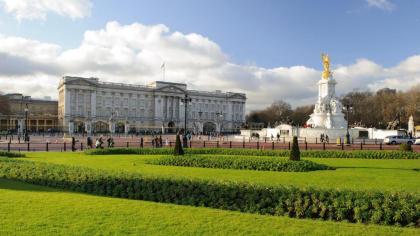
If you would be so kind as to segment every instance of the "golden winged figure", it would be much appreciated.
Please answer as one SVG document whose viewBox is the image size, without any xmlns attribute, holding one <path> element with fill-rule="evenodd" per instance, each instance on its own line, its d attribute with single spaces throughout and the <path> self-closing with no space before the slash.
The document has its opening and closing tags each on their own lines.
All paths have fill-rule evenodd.
<svg viewBox="0 0 420 236">
<path fill-rule="evenodd" d="M 331 76 L 331 72 L 329 68 L 330 66 L 330 59 L 328 54 L 326 54 L 322 53 L 321 56 L 323 64 L 324 71 L 322 73 L 322 77 L 323 79 L 327 79 Z"/>
</svg>

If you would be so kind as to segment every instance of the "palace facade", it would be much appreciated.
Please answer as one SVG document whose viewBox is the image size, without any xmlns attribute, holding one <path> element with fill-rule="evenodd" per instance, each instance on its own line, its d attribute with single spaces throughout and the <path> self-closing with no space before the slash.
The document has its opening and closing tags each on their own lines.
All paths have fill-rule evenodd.
<svg viewBox="0 0 420 236">
<path fill-rule="evenodd" d="M 57 131 L 59 127 L 57 115 L 58 103 L 59 102 L 48 99 L 36 99 L 17 93 L 3 95 L 3 112 L 0 111 L 0 131 L 10 131 L 22 134 L 28 125 L 28 131 L 33 132 L 38 132 Z"/>
<path fill-rule="evenodd" d="M 186 84 L 157 81 L 145 86 L 128 84 L 103 82 L 96 78 L 86 78 L 65 76 L 60 81 L 58 88 L 58 119 L 64 131 L 71 133 L 75 132 L 102 133 L 100 132 L 122 133 L 148 131 L 174 132 L 179 129 L 184 127 L 185 109 L 187 103 L 187 129 L 196 132 L 238 132 L 245 119 L 245 111 L 246 95 L 242 93 L 237 93 L 217 91 L 211 92 L 204 91 L 188 90 Z"/>
</svg>

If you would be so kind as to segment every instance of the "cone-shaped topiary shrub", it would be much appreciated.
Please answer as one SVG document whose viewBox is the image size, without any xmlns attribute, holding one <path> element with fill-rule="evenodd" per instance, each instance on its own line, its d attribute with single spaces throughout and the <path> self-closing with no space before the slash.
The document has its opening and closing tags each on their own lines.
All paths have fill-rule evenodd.
<svg viewBox="0 0 420 236">
<path fill-rule="evenodd" d="M 405 143 L 401 143 L 403 144 L 400 144 L 399 149 L 401 151 L 407 151 L 412 152 L 413 150 L 410 144 Z"/>
<path fill-rule="evenodd" d="M 291 147 L 290 157 L 289 159 L 293 161 L 299 161 L 300 159 L 300 152 L 298 142 L 297 136 L 294 136 L 293 138 L 292 149 Z"/>
<path fill-rule="evenodd" d="M 176 141 L 174 151 L 174 155 L 178 156 L 179 155 L 184 155 L 184 153 L 181 143 L 180 136 L 178 133 L 176 136 Z"/>
</svg>

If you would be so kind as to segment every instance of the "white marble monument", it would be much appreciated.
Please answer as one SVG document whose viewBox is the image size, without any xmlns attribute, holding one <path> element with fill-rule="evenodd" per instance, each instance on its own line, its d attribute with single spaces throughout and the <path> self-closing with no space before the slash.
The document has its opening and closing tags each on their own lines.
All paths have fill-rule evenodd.
<svg viewBox="0 0 420 236">
<path fill-rule="evenodd" d="M 318 83 L 318 99 L 315 105 L 314 112 L 310 115 L 310 119 L 307 121 L 307 125 L 313 128 L 324 128 L 328 129 L 347 128 L 347 122 L 344 118 L 344 114 L 342 112 L 342 105 L 339 100 L 335 96 L 335 86 L 337 83 L 332 76 L 332 74 L 329 68 L 329 56 L 322 53 L 322 57 L 324 69 L 321 80 Z"/>
<path fill-rule="evenodd" d="M 408 123 L 408 130 L 407 130 L 409 134 L 412 133 L 410 134 L 414 136 L 415 134 L 414 123 L 414 119 L 412 115 L 410 115 Z"/>
</svg>

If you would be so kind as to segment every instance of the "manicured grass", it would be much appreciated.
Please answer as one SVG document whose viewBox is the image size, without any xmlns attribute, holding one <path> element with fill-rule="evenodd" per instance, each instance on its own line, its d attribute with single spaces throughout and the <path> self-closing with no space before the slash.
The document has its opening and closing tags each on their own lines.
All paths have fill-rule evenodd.
<svg viewBox="0 0 420 236">
<path fill-rule="evenodd" d="M 198 168 L 188 167 L 163 166 L 149 165 L 144 163 L 147 159 L 159 157 L 157 156 L 121 155 L 112 155 L 98 156 L 86 155 L 82 153 L 41 153 L 27 153 L 27 158 L 22 159 L 78 166 L 84 166 L 92 168 L 133 172 L 137 172 L 147 176 L 161 176 L 175 178 L 191 178 L 221 181 L 232 181 L 253 183 L 267 186 L 290 185 L 301 187 L 331 188 L 340 189 L 390 191 L 402 191 L 420 194 L 420 172 L 413 169 L 420 169 L 420 160 L 381 160 L 359 159 L 335 159 L 311 158 L 310 160 L 316 162 L 325 164 L 334 167 L 338 169 L 331 171 L 330 170 L 301 173 L 239 170 Z"/>
<path fill-rule="evenodd" d="M 280 234 L 295 235 L 418 235 L 419 229 L 343 223 L 314 220 L 301 220 L 276 216 L 265 216 L 195 207 L 182 206 L 123 199 L 93 196 L 85 194 L 74 193 L 7 180 L 0 179 L 0 235 L 193 235 L 276 235 Z"/>
</svg>

